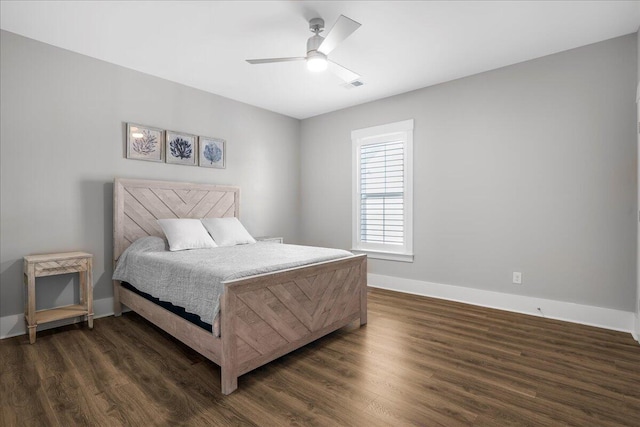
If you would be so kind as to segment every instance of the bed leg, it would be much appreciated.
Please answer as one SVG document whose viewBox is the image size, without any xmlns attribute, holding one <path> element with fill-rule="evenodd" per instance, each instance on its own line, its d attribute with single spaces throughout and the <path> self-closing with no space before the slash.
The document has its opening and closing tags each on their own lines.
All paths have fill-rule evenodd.
<svg viewBox="0 0 640 427">
<path fill-rule="evenodd" d="M 221 388 L 222 394 L 226 395 L 230 394 L 237 389 L 238 385 L 237 381 L 238 379 L 233 372 L 229 372 L 231 369 L 227 369 L 223 366 L 221 369 Z"/>
<path fill-rule="evenodd" d="M 361 264 L 360 287 L 361 291 L 360 298 L 360 326 L 367 325 L 367 262 L 366 257 Z"/>
<path fill-rule="evenodd" d="M 237 351 L 237 342 L 235 330 L 235 322 L 237 297 L 229 285 L 225 284 L 225 288 L 221 300 L 220 314 L 221 356 L 221 390 L 224 395 L 228 395 L 238 388 Z"/>
<path fill-rule="evenodd" d="M 113 294 L 114 294 L 113 298 L 114 308 L 113 306 L 114 312 L 114 316 L 117 317 L 121 315 L 122 313 L 122 305 L 120 302 L 119 290 L 120 282 L 114 280 L 113 283 Z"/>
<path fill-rule="evenodd" d="M 366 325 L 367 323 L 367 306 L 366 293 L 367 293 L 366 288 L 366 286 L 362 292 L 364 296 L 361 296 L 360 320 L 360 326 Z"/>
</svg>

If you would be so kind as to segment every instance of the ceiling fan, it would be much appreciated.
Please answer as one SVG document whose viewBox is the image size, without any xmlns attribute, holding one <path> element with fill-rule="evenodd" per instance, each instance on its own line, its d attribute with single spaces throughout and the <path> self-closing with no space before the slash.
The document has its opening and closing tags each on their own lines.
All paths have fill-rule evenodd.
<svg viewBox="0 0 640 427">
<path fill-rule="evenodd" d="M 328 59 L 329 53 L 361 26 L 361 24 L 347 17 L 341 15 L 325 37 L 319 35 L 324 29 L 324 20 L 321 18 L 314 18 L 309 21 L 309 30 L 315 34 L 309 38 L 307 42 L 307 57 L 301 57 L 274 58 L 262 59 L 248 59 L 247 62 L 251 64 L 261 64 L 278 62 L 301 61 L 306 61 L 308 70 L 315 72 L 320 72 L 328 69 L 347 83 L 351 83 L 360 78 L 360 75 Z"/>
</svg>

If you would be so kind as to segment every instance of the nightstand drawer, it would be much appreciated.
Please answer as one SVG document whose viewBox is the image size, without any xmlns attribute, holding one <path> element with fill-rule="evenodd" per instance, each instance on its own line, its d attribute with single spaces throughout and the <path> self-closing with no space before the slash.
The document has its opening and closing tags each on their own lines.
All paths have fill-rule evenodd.
<svg viewBox="0 0 640 427">
<path fill-rule="evenodd" d="M 45 276 L 79 272 L 87 269 L 87 259 L 71 259 L 69 260 L 39 262 L 34 265 L 36 277 L 40 277 Z"/>
</svg>

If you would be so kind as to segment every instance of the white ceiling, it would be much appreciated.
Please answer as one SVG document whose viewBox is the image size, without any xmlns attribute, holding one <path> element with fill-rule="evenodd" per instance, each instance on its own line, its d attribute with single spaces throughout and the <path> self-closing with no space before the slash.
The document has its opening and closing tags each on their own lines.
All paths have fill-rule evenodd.
<svg viewBox="0 0 640 427">
<path fill-rule="evenodd" d="M 3 0 L 0 4 L 0 27 L 5 30 L 119 65 L 301 119 L 558 52 L 635 32 L 640 24 L 640 1 L 258 1 L 40 1 L 24 2 Z M 323 17 L 328 31 L 341 13 L 359 22 L 363 25 L 330 55 L 331 59 L 360 74 L 365 86 L 345 90 L 338 78 L 327 72 L 318 74 L 307 71 L 304 62 L 249 65 L 244 59 L 306 55 L 306 40 L 310 35 L 307 19 Z"/>
</svg>

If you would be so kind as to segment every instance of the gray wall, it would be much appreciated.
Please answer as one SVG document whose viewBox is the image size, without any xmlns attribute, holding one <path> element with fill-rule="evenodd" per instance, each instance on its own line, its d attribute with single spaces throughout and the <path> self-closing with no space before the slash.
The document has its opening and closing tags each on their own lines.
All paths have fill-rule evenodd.
<svg viewBox="0 0 640 427">
<path fill-rule="evenodd" d="M 21 313 L 23 309 L 22 256 L 29 254 L 56 251 L 84 250 L 95 254 L 95 299 L 112 297 L 110 276 L 112 272 L 112 181 L 116 176 L 240 185 L 241 189 L 241 219 L 253 235 L 278 235 L 295 242 L 298 234 L 300 121 L 294 119 L 57 48 L 3 31 L 0 36 L 1 110 L 1 190 L 1 234 L 0 317 Z M 227 169 L 220 170 L 123 159 L 124 123 L 128 121 L 201 135 L 226 138 L 227 142 Z M 37 304 L 39 309 L 72 302 L 77 291 L 72 275 L 38 280 Z"/>
<path fill-rule="evenodd" d="M 627 36 L 317 117 L 300 121 L 7 33 L 0 32 L 0 122 L 0 317 L 23 312 L 21 261 L 24 254 L 80 249 L 95 253 L 95 299 L 111 297 L 112 180 L 116 176 L 240 185 L 243 221 L 253 234 L 283 235 L 288 241 L 346 248 L 351 246 L 351 130 L 406 119 L 415 118 L 415 262 L 411 264 L 370 260 L 370 272 L 380 274 L 633 311 L 635 291 L 636 140 L 635 135 L 636 35 Z M 228 169 L 217 170 L 123 159 L 124 123 L 128 121 L 228 139 Z M 76 292 L 72 275 L 38 281 L 38 309 L 72 301 Z M 524 285 L 517 287 L 511 284 L 511 271 L 523 271 Z"/>
<path fill-rule="evenodd" d="M 634 34 L 308 119 L 302 122 L 301 172 L 302 242 L 344 248 L 351 247 L 351 130 L 414 118 L 414 263 L 369 260 L 370 273 L 578 303 L 628 311 L 634 311 L 636 246 L 636 139 L 635 135 L 636 35 Z M 523 285 L 511 284 L 512 271 L 523 271 Z"/>
<path fill-rule="evenodd" d="M 637 233 L 637 244 L 636 251 L 637 249 L 636 274 L 637 287 L 636 298 L 636 307 L 635 332 L 636 338 L 640 343 L 640 228 L 636 221 Z M 637 39 L 636 38 L 637 45 L 637 88 L 640 87 L 640 30 L 636 33 Z M 637 115 L 638 131 L 637 135 L 638 147 L 640 147 L 640 103 L 636 103 Z M 639 152 L 637 165 L 638 169 L 637 173 L 638 181 L 637 181 L 640 186 L 640 154 Z M 638 188 L 636 193 L 637 201 L 636 210 L 640 210 L 640 192 Z M 637 92 L 636 99 L 637 100 L 638 93 Z"/>
</svg>

